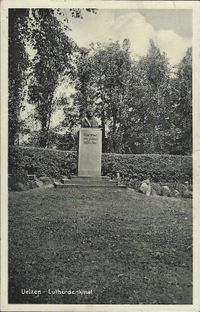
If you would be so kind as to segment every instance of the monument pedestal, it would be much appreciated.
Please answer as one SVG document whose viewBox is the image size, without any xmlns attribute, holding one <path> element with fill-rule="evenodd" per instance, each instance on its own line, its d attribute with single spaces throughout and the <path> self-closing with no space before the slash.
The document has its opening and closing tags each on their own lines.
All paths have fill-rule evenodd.
<svg viewBox="0 0 200 312">
<path fill-rule="evenodd" d="M 79 187 L 122 187 L 126 187 L 122 185 L 118 186 L 118 180 L 110 180 L 110 178 L 105 176 L 101 176 L 101 165 L 102 143 L 102 133 L 101 129 L 97 128 L 81 128 L 79 132 L 78 162 L 78 176 L 72 176 L 71 179 L 65 178 L 66 177 L 61 178 L 61 183 L 55 181 L 54 185 L 56 188 Z"/>
<path fill-rule="evenodd" d="M 79 138 L 78 159 L 78 176 L 87 177 L 100 177 L 101 175 L 101 165 L 102 143 L 102 133 L 101 129 L 97 128 L 81 128 L 79 132 Z"/>
</svg>

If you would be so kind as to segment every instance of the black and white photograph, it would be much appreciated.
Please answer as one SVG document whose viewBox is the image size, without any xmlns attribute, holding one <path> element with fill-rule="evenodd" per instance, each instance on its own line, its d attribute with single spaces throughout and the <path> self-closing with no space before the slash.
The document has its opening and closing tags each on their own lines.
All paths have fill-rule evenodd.
<svg viewBox="0 0 200 312">
<path fill-rule="evenodd" d="M 180 1 L 180 5 L 165 6 L 163 1 L 158 1 L 158 6 L 138 5 L 133 1 L 126 7 L 121 0 L 109 6 L 109 2 L 94 1 L 78 6 L 76 1 L 49 7 L 46 2 L 36 5 L 33 1 L 20 6 L 17 0 L 15 5 L 9 5 L 1 11 L 1 19 L 6 18 L 4 26 L 7 45 L 6 73 L 7 77 L 7 96 L 2 106 L 2 115 L 5 126 L 1 136 L 5 153 L 2 178 L 4 190 L 2 222 L 6 235 L 2 242 L 7 252 L 7 268 L 5 287 L 7 310 L 11 306 L 15 307 L 14 311 L 26 311 L 26 307 L 36 305 L 35 311 L 46 311 L 45 305 L 64 305 L 73 311 L 73 305 L 82 305 L 92 312 L 98 304 L 113 309 L 119 305 L 133 307 L 157 306 L 170 305 L 175 311 L 176 305 L 189 307 L 194 304 L 194 188 L 194 175 L 198 173 L 194 168 L 194 101 L 193 97 L 194 87 L 194 14 L 195 8 Z"/>
</svg>

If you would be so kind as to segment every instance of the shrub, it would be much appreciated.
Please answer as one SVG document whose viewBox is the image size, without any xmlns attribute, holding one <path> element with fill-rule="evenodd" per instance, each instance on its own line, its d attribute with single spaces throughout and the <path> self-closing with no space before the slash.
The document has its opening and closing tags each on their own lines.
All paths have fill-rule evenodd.
<svg viewBox="0 0 200 312">
<path fill-rule="evenodd" d="M 151 178 L 151 181 L 174 182 L 183 182 L 187 181 L 192 182 L 192 156 L 166 155 L 159 155 L 155 154 L 143 155 L 134 154 L 136 155 L 128 154 L 104 154 L 102 158 L 102 170 L 105 175 L 110 175 L 114 172 L 119 172 L 122 178 L 126 182 L 127 178 L 132 184 L 137 185 L 137 181 L 141 181 L 147 178 Z"/>
<path fill-rule="evenodd" d="M 177 182 L 182 183 L 186 181 L 192 182 L 192 156 L 186 156 L 147 154 L 143 155 L 123 154 L 102 154 L 102 175 L 114 176 L 118 172 L 119 172 L 123 182 L 138 189 L 139 182 L 149 177 L 153 181 L 167 182 L 172 183 Z M 15 172 L 18 170 L 23 170 L 31 174 L 35 173 L 37 177 L 44 176 L 48 176 L 54 178 L 59 178 L 63 175 L 68 175 L 77 174 L 77 153 L 73 151 L 63 151 L 51 149 L 47 149 L 26 147 L 9 147 L 9 173 Z"/>
<path fill-rule="evenodd" d="M 37 177 L 43 176 L 47 176 L 55 178 L 59 178 L 61 175 L 76 174 L 76 152 L 72 152 L 62 151 L 50 149 L 34 148 L 26 147 L 9 147 L 9 158 L 8 162 L 9 172 L 12 172 L 16 170 L 20 167 L 27 171 L 28 174 L 36 174 Z"/>
</svg>

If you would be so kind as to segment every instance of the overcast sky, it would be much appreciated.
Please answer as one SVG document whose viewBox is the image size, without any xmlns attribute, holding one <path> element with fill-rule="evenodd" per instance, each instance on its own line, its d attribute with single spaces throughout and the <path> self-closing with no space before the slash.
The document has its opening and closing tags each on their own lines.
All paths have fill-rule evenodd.
<svg viewBox="0 0 200 312">
<path fill-rule="evenodd" d="M 192 46 L 192 11 L 179 9 L 175 10 L 154 10 L 150 9 L 142 10 L 112 9 L 99 9 L 96 15 L 94 14 L 86 12 L 83 13 L 83 19 L 75 19 L 70 17 L 70 14 L 67 14 L 69 21 L 69 25 L 72 30 L 70 36 L 74 38 L 80 46 L 88 47 L 91 42 L 107 42 L 109 39 L 122 41 L 125 38 L 129 38 L 131 43 L 131 51 L 133 54 L 138 56 L 145 55 L 148 49 L 149 39 L 153 39 L 162 51 L 165 51 L 170 59 L 171 64 L 173 65 L 179 62 L 184 55 L 188 47 Z"/>
</svg>

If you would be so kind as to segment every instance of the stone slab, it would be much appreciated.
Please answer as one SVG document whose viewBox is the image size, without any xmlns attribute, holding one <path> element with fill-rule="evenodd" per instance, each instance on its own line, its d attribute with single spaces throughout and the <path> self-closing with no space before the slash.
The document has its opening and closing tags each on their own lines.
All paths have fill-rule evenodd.
<svg viewBox="0 0 200 312">
<path fill-rule="evenodd" d="M 120 185 L 109 183 L 103 183 L 97 184 L 93 182 L 89 183 L 77 183 L 77 184 L 70 182 L 72 183 L 65 184 L 57 182 L 54 182 L 54 187 L 57 188 L 61 188 L 63 189 L 73 187 L 82 188 L 86 187 L 97 188 L 126 188 L 128 187 L 124 185 Z"/>
<path fill-rule="evenodd" d="M 87 176 L 73 176 L 72 175 L 71 180 L 78 180 L 76 179 L 81 180 L 79 179 L 84 180 L 88 180 L 86 179 L 95 180 L 105 180 L 107 181 L 112 179 L 108 176 L 99 176 L 95 177 Z"/>
<path fill-rule="evenodd" d="M 81 128 L 79 132 L 79 140 L 78 161 L 78 176 L 99 177 L 101 176 L 101 165 L 102 143 L 102 133 L 101 129 L 97 128 Z"/>
<path fill-rule="evenodd" d="M 92 185 L 99 186 L 103 185 L 101 186 L 114 185 L 118 185 L 118 181 L 113 181 L 115 180 L 110 181 L 102 180 L 96 180 L 92 179 L 92 180 L 88 178 L 89 179 L 81 180 L 83 179 L 79 180 L 78 179 L 76 180 L 71 180 L 61 179 L 61 183 L 64 184 L 75 184 L 86 185 L 87 184 Z"/>
</svg>

